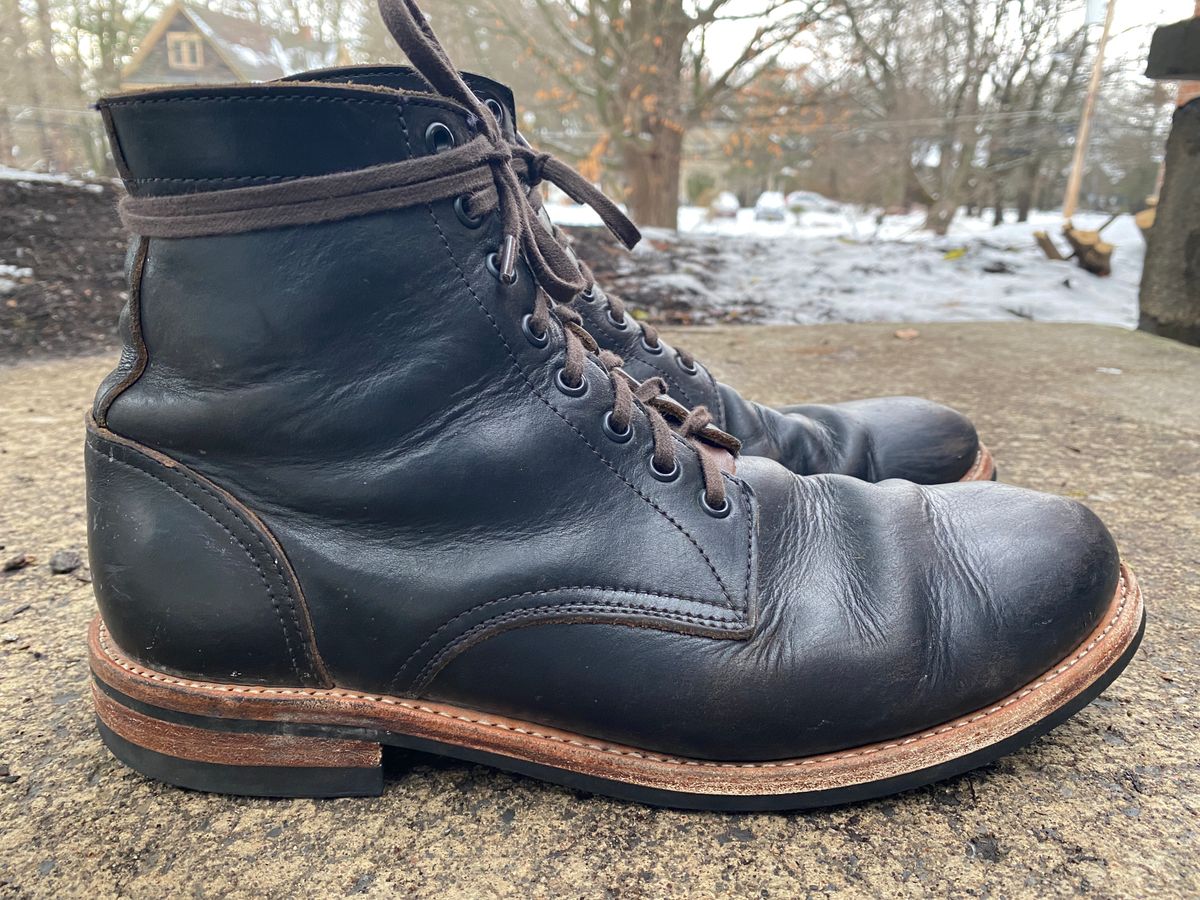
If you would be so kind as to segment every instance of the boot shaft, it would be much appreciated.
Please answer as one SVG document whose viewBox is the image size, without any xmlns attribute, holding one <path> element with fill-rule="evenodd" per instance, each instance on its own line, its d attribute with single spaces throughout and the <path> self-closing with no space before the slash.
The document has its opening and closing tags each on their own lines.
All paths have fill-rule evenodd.
<svg viewBox="0 0 1200 900">
<path fill-rule="evenodd" d="M 594 357 L 586 362 L 582 392 L 564 389 L 564 331 L 531 332 L 536 283 L 523 261 L 511 286 L 500 283 L 488 261 L 503 241 L 498 216 L 464 217 L 452 197 L 314 223 L 208 236 L 140 238 L 135 247 L 125 360 L 98 394 L 90 455 L 90 500 L 101 515 L 91 545 L 101 611 L 121 646 L 164 669 L 190 674 L 213 661 L 271 684 L 327 679 L 372 690 L 412 688 L 440 648 L 490 616 L 584 618 L 727 636 L 747 628 L 753 571 L 749 496 L 739 490 L 725 519 L 704 510 L 701 463 L 693 447 L 678 440 L 680 474 L 665 484 L 652 468 L 649 420 L 639 406 L 630 437 L 616 438 L 606 424 L 615 388 Z M 272 184 L 425 157 L 475 138 L 470 117 L 447 100 L 389 90 L 290 84 L 155 93 L 109 100 L 102 106 L 132 197 Z M 276 649 L 255 663 L 251 637 L 236 641 L 229 631 L 254 635 L 270 629 Z"/>
</svg>

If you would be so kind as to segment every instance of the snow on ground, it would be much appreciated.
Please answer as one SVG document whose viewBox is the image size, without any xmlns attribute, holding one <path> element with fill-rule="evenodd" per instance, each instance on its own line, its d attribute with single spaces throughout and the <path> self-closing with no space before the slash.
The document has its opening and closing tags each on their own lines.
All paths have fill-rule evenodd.
<svg viewBox="0 0 1200 900">
<path fill-rule="evenodd" d="M 33 276 L 33 270 L 30 268 L 0 263 L 0 297 L 10 292 L 18 285 L 20 279 L 29 278 Z"/>
<path fill-rule="evenodd" d="M 83 188 L 92 192 L 99 193 L 105 189 L 102 185 L 87 181 L 65 174 L 53 174 L 24 170 L 0 165 L 0 180 L 12 181 L 28 183 L 51 183 L 60 184 Z"/>
<path fill-rule="evenodd" d="M 1046 260 L 1031 235 L 1036 229 L 1049 232 L 1064 250 L 1060 212 L 1034 213 L 1028 223 L 1009 222 L 994 228 L 990 220 L 957 216 L 947 236 L 939 237 L 921 229 L 923 213 L 889 216 L 877 225 L 875 213 L 847 206 L 839 212 L 789 214 L 785 222 L 755 222 L 753 210 L 743 209 L 735 220 L 708 221 L 705 209 L 684 206 L 680 211 L 678 233 L 650 228 L 635 254 L 663 252 L 663 248 L 693 240 L 717 245 L 701 266 L 687 265 L 670 274 L 653 276 L 664 290 L 688 293 L 720 306 L 751 311 L 753 320 L 771 323 L 1010 320 L 1016 318 L 1061 322 L 1088 322 L 1136 327 L 1137 297 L 1145 243 L 1131 216 L 1121 216 L 1104 231 L 1104 238 L 1116 245 L 1112 276 L 1100 279 L 1072 263 Z M 566 225 L 600 224 L 587 207 L 551 206 L 553 220 Z M 1075 216 L 1076 227 L 1095 228 L 1108 217 L 1086 213 Z"/>
</svg>

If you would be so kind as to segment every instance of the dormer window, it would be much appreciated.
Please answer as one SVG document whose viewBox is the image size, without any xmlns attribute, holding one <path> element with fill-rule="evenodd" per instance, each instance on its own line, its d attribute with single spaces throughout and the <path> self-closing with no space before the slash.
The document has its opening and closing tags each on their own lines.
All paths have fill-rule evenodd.
<svg viewBox="0 0 1200 900">
<path fill-rule="evenodd" d="M 168 63 L 171 69 L 186 70 L 198 70 L 204 67 L 203 44 L 201 36 L 193 33 L 185 32 L 168 32 L 167 37 Z"/>
</svg>

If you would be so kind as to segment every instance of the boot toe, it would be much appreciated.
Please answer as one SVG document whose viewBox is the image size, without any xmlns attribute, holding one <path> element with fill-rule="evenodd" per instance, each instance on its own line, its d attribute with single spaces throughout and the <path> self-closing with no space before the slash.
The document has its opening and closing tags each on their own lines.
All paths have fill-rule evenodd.
<svg viewBox="0 0 1200 900">
<path fill-rule="evenodd" d="M 856 455 L 862 455 L 868 480 L 875 481 L 897 478 L 921 484 L 938 484 L 958 481 L 964 477 L 976 462 L 981 447 L 975 427 L 967 417 L 948 407 L 917 397 L 888 397 L 859 400 L 827 406 L 796 406 L 781 410 L 790 415 L 813 419 L 825 425 L 831 435 L 839 436 L 847 450 L 839 455 L 848 461 Z"/>
<path fill-rule="evenodd" d="M 1110 611 L 1120 575 L 1119 554 L 1110 533 L 1090 510 L 1075 501 L 987 481 L 928 487 L 897 480 L 875 485 L 845 478 L 795 479 L 792 509 L 801 508 L 808 523 L 802 543 L 770 547 L 763 559 L 774 587 L 764 598 L 760 633 L 749 649 L 786 658 L 763 706 L 745 701 L 743 709 L 754 708 L 761 724 L 738 723 L 732 730 L 767 732 L 779 741 L 770 749 L 780 756 L 831 752 L 904 737 L 986 709 L 1041 679 L 1074 655 Z M 767 523 L 789 512 L 770 497 L 771 489 L 761 481 L 755 487 Z M 799 723 L 799 733 L 760 725 L 782 711 L 784 722 Z M 751 476 L 766 467 L 747 464 Z"/>
<path fill-rule="evenodd" d="M 1073 500 L 1002 485 L 975 483 L 928 489 L 930 508 L 943 507 L 945 532 L 954 536 L 936 570 L 949 583 L 937 592 L 945 604 L 961 604 L 970 611 L 957 622 L 953 610 L 942 622 L 949 625 L 944 638 L 954 645 L 965 683 L 974 684 L 964 701 L 966 707 L 993 702 L 1057 666 L 1089 636 L 1111 606 L 1120 575 L 1120 559 L 1114 540 L 1105 526 L 1088 508 Z"/>
</svg>

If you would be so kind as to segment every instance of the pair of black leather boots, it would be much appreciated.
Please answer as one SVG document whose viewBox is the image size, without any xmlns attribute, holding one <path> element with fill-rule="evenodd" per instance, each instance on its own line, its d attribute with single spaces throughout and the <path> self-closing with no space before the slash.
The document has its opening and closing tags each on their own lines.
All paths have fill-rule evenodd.
<svg viewBox="0 0 1200 900">
<path fill-rule="evenodd" d="M 882 795 L 962 772 L 1030 741 L 1093 699 L 1130 661 L 1144 625 L 1140 594 L 1104 526 L 1079 503 L 988 482 L 992 464 L 965 418 L 935 405 L 903 398 L 776 412 L 749 402 L 621 313 L 545 221 L 531 184 L 552 178 L 597 207 L 628 241 L 631 226 L 560 164 L 525 147 L 513 129 L 514 101 L 504 86 L 454 70 L 412 0 L 382 0 L 383 16 L 415 67 L 314 72 L 284 83 L 150 91 L 100 102 L 127 194 L 121 210 L 134 235 L 121 362 L 96 393 L 86 444 L 91 563 L 101 612 L 89 640 L 101 736 L 119 758 L 150 777 L 205 790 L 283 797 L 379 793 L 382 744 L 442 753 L 609 795 L 676 806 L 721 809 L 797 808 Z"/>
</svg>

